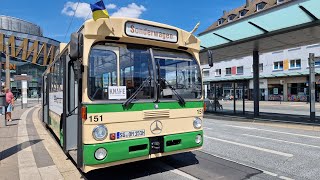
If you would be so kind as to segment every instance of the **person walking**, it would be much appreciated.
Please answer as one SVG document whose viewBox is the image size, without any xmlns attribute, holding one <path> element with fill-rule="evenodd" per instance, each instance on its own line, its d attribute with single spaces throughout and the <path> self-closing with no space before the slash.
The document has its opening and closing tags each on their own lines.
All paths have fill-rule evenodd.
<svg viewBox="0 0 320 180">
<path fill-rule="evenodd" d="M 11 117 L 12 117 L 11 115 L 13 110 L 14 100 L 14 96 L 10 89 L 9 88 L 5 88 L 6 98 L 6 105 L 7 103 L 6 112 L 6 120 L 8 121 L 12 121 Z"/>
</svg>

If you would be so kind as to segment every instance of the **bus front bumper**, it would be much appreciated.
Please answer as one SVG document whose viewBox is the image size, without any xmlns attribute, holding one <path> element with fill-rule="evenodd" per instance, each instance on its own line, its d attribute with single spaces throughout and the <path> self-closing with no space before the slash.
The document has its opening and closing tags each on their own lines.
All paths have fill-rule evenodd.
<svg viewBox="0 0 320 180">
<path fill-rule="evenodd" d="M 156 151 L 153 143 L 154 137 L 147 138 L 143 138 L 128 140 L 97 144 L 84 145 L 83 153 L 84 165 L 83 171 L 86 172 L 96 169 L 106 167 L 147 159 L 149 159 L 164 156 L 179 153 L 190 151 L 198 149 L 202 146 L 203 142 L 203 131 L 188 132 L 186 133 L 168 135 L 159 137 L 157 137 L 161 142 L 159 147 L 156 147 Z M 104 148 L 107 152 L 107 156 L 103 159 L 98 161 L 95 157 L 95 153 L 99 148 Z M 199 143 L 199 135 L 201 140 Z M 195 141 L 198 137 L 198 142 Z"/>
</svg>

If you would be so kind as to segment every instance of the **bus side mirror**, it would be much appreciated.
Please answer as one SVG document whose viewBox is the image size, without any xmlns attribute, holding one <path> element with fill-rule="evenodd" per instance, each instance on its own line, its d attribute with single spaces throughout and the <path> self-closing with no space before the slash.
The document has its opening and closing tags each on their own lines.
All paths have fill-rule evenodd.
<svg viewBox="0 0 320 180">
<path fill-rule="evenodd" d="M 73 33 L 71 34 L 70 49 L 70 55 L 69 55 L 71 60 L 75 60 L 74 61 L 80 58 L 82 58 L 83 54 L 83 34 L 81 33 Z"/>
<path fill-rule="evenodd" d="M 208 63 L 209 67 L 213 67 L 213 51 L 209 50 L 207 51 L 208 59 Z"/>
</svg>

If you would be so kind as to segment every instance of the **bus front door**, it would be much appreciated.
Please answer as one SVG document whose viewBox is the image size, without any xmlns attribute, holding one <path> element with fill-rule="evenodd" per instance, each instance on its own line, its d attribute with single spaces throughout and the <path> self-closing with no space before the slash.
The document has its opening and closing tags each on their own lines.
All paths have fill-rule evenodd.
<svg viewBox="0 0 320 180">
<path fill-rule="evenodd" d="M 82 123 L 79 129 L 79 122 L 81 122 L 80 115 L 82 114 L 79 112 L 81 109 L 80 101 L 81 102 L 79 94 L 82 95 L 79 93 L 80 87 L 79 82 L 81 82 L 78 75 L 79 69 L 78 71 L 79 62 L 75 61 L 71 61 L 69 57 L 66 57 L 66 64 L 65 75 L 66 79 L 64 89 L 64 100 L 65 98 L 64 105 L 64 120 L 63 124 L 64 134 L 65 135 L 64 140 L 65 144 L 64 149 L 65 153 L 69 154 L 77 164 L 78 168 L 82 166 L 82 139 L 78 138 L 82 137 L 81 133 Z"/>
</svg>

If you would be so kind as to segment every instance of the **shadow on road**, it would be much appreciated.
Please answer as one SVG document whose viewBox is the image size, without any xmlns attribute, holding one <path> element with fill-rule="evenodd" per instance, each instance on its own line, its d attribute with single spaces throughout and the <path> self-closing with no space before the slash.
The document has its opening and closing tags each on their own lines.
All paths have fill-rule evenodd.
<svg viewBox="0 0 320 180">
<path fill-rule="evenodd" d="M 229 161 L 198 151 L 192 152 L 184 153 L 168 156 L 161 158 L 142 161 L 121 165 L 92 171 L 84 175 L 85 179 L 91 180 L 102 179 L 137 179 L 141 178 L 146 179 L 163 179 L 166 177 L 164 173 L 172 170 L 177 169 L 183 172 L 199 179 L 206 179 L 210 180 L 217 179 L 225 180 L 234 179 L 236 180 L 247 179 L 264 173 L 259 170 Z"/>
<path fill-rule="evenodd" d="M 164 167 L 164 165 L 169 166 L 164 163 L 166 163 L 166 159 L 162 158 L 157 158 L 159 159 L 152 159 L 141 161 L 131 163 L 117 166 L 100 169 L 84 174 L 85 178 L 89 180 L 94 179 L 94 180 L 103 179 L 131 179 L 142 178 L 142 177 L 146 178 L 149 176 L 169 171 L 174 169 L 171 167 Z M 177 164 L 177 167 L 181 168 L 181 167 L 193 165 L 199 163 L 195 156 L 196 155 L 193 155 L 189 156 L 189 160 L 184 162 L 184 163 Z M 193 153 L 188 153 L 191 154 Z"/>
<path fill-rule="evenodd" d="M 173 167 L 189 174 L 200 179 L 204 179 L 213 180 L 211 179 L 228 180 L 233 179 L 235 180 L 248 179 L 251 177 L 263 174 L 263 172 L 259 170 L 230 161 L 211 155 L 201 151 L 196 151 L 192 153 L 186 153 L 169 156 L 164 158 L 165 163 Z M 187 166 L 182 166 L 184 164 Z"/>
</svg>

